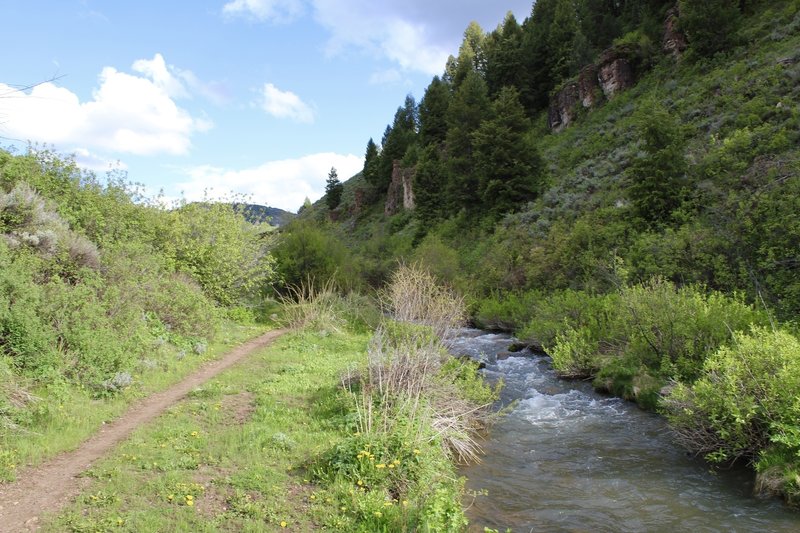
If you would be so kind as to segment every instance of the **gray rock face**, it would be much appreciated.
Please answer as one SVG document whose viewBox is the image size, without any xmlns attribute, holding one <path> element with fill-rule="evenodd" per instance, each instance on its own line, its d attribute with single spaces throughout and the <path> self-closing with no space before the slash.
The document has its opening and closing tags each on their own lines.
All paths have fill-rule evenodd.
<svg viewBox="0 0 800 533">
<path fill-rule="evenodd" d="M 398 213 L 403 209 L 409 210 L 414 209 L 415 205 L 413 186 L 413 180 L 415 172 L 415 168 L 403 168 L 399 161 L 393 161 L 392 179 L 387 192 L 387 199 L 385 205 L 385 216 L 391 216 Z"/>
<path fill-rule="evenodd" d="M 551 101 L 548 113 L 548 124 L 550 129 L 555 132 L 560 132 L 574 120 L 576 111 L 576 105 L 579 100 L 579 92 L 577 83 L 569 83 L 560 90 Z"/>
<path fill-rule="evenodd" d="M 662 39 L 662 50 L 665 54 L 669 54 L 677 59 L 687 49 L 687 40 L 685 34 L 678 28 L 678 6 L 668 10 L 664 24 L 664 33 Z"/>
<path fill-rule="evenodd" d="M 635 82 L 633 70 L 628 60 L 621 56 L 617 50 L 613 49 L 609 49 L 602 54 L 598 65 L 598 81 L 605 97 L 609 99 L 618 93 L 632 86 Z"/>
</svg>

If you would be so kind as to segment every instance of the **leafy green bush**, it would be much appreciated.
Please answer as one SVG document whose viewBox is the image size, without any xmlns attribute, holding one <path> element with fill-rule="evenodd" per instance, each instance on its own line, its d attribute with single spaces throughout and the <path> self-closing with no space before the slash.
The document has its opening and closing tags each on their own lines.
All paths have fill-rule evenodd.
<svg viewBox="0 0 800 533">
<path fill-rule="evenodd" d="M 211 298 L 223 305 L 227 306 L 254 300 L 272 279 L 274 270 L 273 258 L 267 252 L 261 231 L 255 226 L 246 222 L 241 214 L 236 211 L 231 203 L 191 203 L 167 212 L 158 246 L 171 260 L 175 269 L 192 277 Z"/>
<path fill-rule="evenodd" d="M 692 286 L 678 287 L 660 278 L 655 278 L 648 282 L 624 288 L 620 295 L 620 304 L 623 310 L 620 316 L 627 341 L 623 351 L 627 357 L 631 357 L 663 377 L 691 382 L 698 377 L 706 358 L 720 346 L 729 341 L 733 332 L 747 330 L 752 324 L 761 325 L 769 323 L 769 316 L 744 303 L 740 295 L 727 296 L 717 292 L 707 293 L 700 288 Z"/>
<path fill-rule="evenodd" d="M 343 245 L 333 234 L 304 221 L 297 221 L 285 228 L 278 243 L 272 251 L 276 264 L 276 272 L 283 287 L 298 287 L 306 283 L 317 284 L 333 281 L 337 287 L 344 289 L 352 288 L 358 284 L 355 278 L 355 267 L 349 253 Z"/>
<path fill-rule="evenodd" d="M 517 331 L 530 323 L 532 317 L 536 312 L 536 307 L 542 297 L 538 291 L 529 291 L 525 292 L 513 292 L 501 293 L 497 292 L 486 298 L 480 300 L 474 313 L 474 320 L 478 328 L 493 330 L 508 331 Z"/>
<path fill-rule="evenodd" d="M 715 462 L 730 462 L 741 458 L 755 463 L 762 473 L 779 465 L 782 472 L 800 467 L 800 424 L 800 340 L 784 331 L 755 327 L 748 333 L 737 333 L 730 344 L 720 348 L 703 364 L 703 375 L 692 385 L 678 385 L 671 393 L 665 403 L 667 414 L 679 440 L 689 449 Z"/>
</svg>

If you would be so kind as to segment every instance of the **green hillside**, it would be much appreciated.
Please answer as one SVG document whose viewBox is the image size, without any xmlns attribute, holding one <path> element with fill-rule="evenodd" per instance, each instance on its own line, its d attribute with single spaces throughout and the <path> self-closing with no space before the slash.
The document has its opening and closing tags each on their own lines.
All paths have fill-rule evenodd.
<svg viewBox="0 0 800 533">
<path fill-rule="evenodd" d="M 304 212 L 279 245 L 298 260 L 279 266 L 287 280 L 307 275 L 334 277 L 344 287 L 379 286 L 399 261 L 417 261 L 470 297 L 473 320 L 478 326 L 511 330 L 524 339 L 543 344 L 563 377 L 592 379 L 596 387 L 668 414 L 683 445 L 713 461 L 749 460 L 760 474 L 761 487 L 797 499 L 798 403 L 797 315 L 800 310 L 800 106 L 800 1 L 784 1 L 578 2 L 540 1 L 522 24 L 510 17 L 489 34 L 473 24 L 467 30 L 458 57 L 451 57 L 443 76 L 434 78 L 419 103 L 411 96 L 399 107 L 380 144 L 368 142 L 364 172 L 346 182 L 341 203 L 332 211 L 324 200 Z"/>
</svg>

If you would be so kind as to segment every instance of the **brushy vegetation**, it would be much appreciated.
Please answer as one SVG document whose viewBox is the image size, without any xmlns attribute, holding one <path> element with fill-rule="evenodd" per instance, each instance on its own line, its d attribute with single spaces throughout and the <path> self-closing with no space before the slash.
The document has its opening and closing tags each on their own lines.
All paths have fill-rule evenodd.
<svg viewBox="0 0 800 533">
<path fill-rule="evenodd" d="M 677 382 L 689 387 L 707 378 L 706 361 L 755 326 L 796 333 L 800 299 L 798 266 L 800 175 L 800 82 L 800 2 L 793 0 L 735 2 L 682 0 L 672 27 L 684 31 L 689 46 L 679 58 L 660 49 L 668 12 L 677 2 L 659 0 L 610 4 L 540 0 L 521 25 L 510 16 L 494 31 L 485 33 L 475 24 L 466 29 L 460 53 L 448 62 L 444 75 L 433 79 L 418 106 L 411 96 L 399 107 L 379 146 L 369 142 L 364 172 L 347 182 L 335 215 L 317 205 L 303 214 L 349 247 L 348 257 L 369 284 L 380 287 L 398 261 L 418 261 L 464 294 L 473 319 L 481 327 L 510 330 L 549 349 L 557 369 L 563 376 L 592 380 L 596 387 L 657 410 L 666 391 Z M 606 47 L 629 62 L 636 84 L 610 98 L 596 93 L 597 101 L 589 110 L 576 103 L 572 123 L 557 134 L 549 130 L 546 107 L 554 89 L 579 80 L 580 71 Z M 415 175 L 416 208 L 385 216 L 384 207 L 394 162 Z M 769 451 L 769 464 L 792 466 L 794 459 Z M 521 116 L 506 87 L 515 86 L 529 123 Z M 501 127 L 508 135 L 486 144 L 485 133 Z M 520 197 L 511 198 L 501 185 L 519 188 Z M 784 481 L 784 495 L 792 493 L 793 482 Z"/>
<path fill-rule="evenodd" d="M 499 391 L 486 386 L 478 374 L 476 365 L 456 360 L 447 354 L 444 344 L 447 334 L 460 324 L 464 315 L 462 300 L 451 291 L 437 285 L 433 276 L 418 267 L 400 265 L 384 293 L 384 305 L 394 313 L 377 330 L 370 341 L 365 369 L 355 369 L 344 376 L 344 383 L 351 397 L 354 433 L 321 456 L 313 466 L 316 478 L 328 485 L 344 507 L 354 506 L 358 511 L 357 519 L 340 525 L 345 529 L 354 531 L 462 531 L 466 524 L 461 505 L 463 485 L 452 470 L 454 461 L 473 461 L 479 459 L 480 449 L 475 437 L 492 421 L 491 407 Z"/>
<path fill-rule="evenodd" d="M 63 512 L 44 523 L 44 531 L 82 531 L 120 528 L 138 531 L 262 531 L 266 530 L 401 531 L 464 531 L 466 523 L 462 506 L 463 480 L 458 478 L 453 462 L 476 457 L 475 432 L 490 422 L 489 407 L 497 397 L 497 390 L 485 386 L 475 365 L 451 358 L 418 311 L 412 323 L 383 317 L 374 302 L 369 313 L 366 301 L 330 290 L 333 285 L 307 286 L 295 290 L 296 302 L 288 302 L 287 321 L 296 328 L 267 349 L 214 379 L 129 440 L 90 471 L 91 485 Z M 448 291 L 437 292 L 425 285 L 431 278 L 411 267 L 401 267 L 396 279 L 408 290 L 416 290 L 424 308 L 438 308 L 420 296 L 454 299 Z M 347 309 L 358 301 L 359 314 Z"/>
<path fill-rule="evenodd" d="M 275 263 L 267 251 L 264 229 L 249 224 L 228 204 L 186 204 L 167 209 L 142 197 L 137 186 L 126 182 L 123 175 L 110 174 L 104 183 L 92 174 L 79 170 L 71 159 L 33 148 L 20 156 L 0 149 L 0 385 L 0 448 L 17 451 L 18 459 L 34 463 L 81 440 L 103 419 L 92 415 L 83 422 L 75 420 L 75 432 L 56 420 L 65 408 L 77 410 L 97 399 L 109 402 L 108 410 L 119 412 L 120 399 L 128 401 L 162 379 L 155 376 L 160 370 L 173 379 L 205 357 L 227 317 L 252 318 L 263 305 Z M 14 477 L 8 463 L 0 474 L 5 480 Z M 69 437 L 48 442 L 59 430 Z M 105 406 L 96 412 L 109 413 Z"/>
</svg>

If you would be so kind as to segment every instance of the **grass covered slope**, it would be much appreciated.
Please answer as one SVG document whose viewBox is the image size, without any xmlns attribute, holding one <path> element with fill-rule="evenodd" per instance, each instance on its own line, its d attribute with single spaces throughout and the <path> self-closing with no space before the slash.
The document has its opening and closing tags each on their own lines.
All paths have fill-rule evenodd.
<svg viewBox="0 0 800 533">
<path fill-rule="evenodd" d="M 45 151 L 16 155 L 0 150 L 0 444 L 0 479 L 13 479 L 16 464 L 33 463 L 78 443 L 109 414 L 118 413 L 125 403 L 148 390 L 164 386 L 200 363 L 224 326 L 227 343 L 241 335 L 226 317 L 253 317 L 247 307 L 258 303 L 263 285 L 272 275 L 272 261 L 264 248 L 259 229 L 246 223 L 229 205 L 188 205 L 169 210 L 148 204 L 122 176 L 112 176 L 103 184 L 93 174 L 82 172 L 70 160 Z"/>
</svg>

